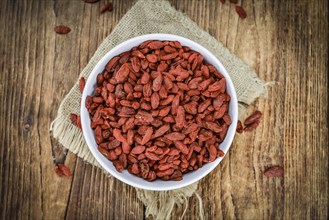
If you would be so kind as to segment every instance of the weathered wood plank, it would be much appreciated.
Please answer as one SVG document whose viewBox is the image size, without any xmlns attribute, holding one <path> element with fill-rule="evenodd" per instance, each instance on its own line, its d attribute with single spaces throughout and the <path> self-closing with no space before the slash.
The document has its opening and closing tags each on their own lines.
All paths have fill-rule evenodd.
<svg viewBox="0 0 329 220">
<path fill-rule="evenodd" d="M 255 132 L 237 135 L 230 151 L 221 164 L 209 175 L 200 182 L 198 192 L 203 200 L 206 219 L 305 219 L 327 219 L 328 215 L 328 61 L 328 2 L 320 0 L 314 1 L 247 1 L 239 2 L 246 10 L 249 16 L 244 20 L 239 19 L 232 4 L 227 1 L 223 4 L 214 0 L 171 0 L 172 4 L 188 16 L 256 70 L 264 80 L 276 82 L 269 89 L 268 99 L 260 98 L 247 112 L 259 109 L 264 113 L 261 125 Z M 87 63 L 97 48 L 135 1 L 113 1 L 114 12 L 99 15 L 98 10 L 103 1 L 95 4 L 87 4 L 81 1 L 17 1 L 5 0 L 0 2 L 0 51 L 2 56 L 0 60 L 0 146 L 0 215 L 2 219 L 55 219 L 140 219 L 144 218 L 144 207 L 138 200 L 133 188 L 107 176 L 99 169 L 83 162 L 70 152 L 66 157 L 61 156 L 61 147 L 51 140 L 48 131 L 51 120 L 55 117 L 59 104 L 75 82 L 79 73 Z M 72 179 L 57 177 L 53 170 L 53 150 L 57 161 L 64 161 L 73 173 Z M 263 176 L 263 170 L 272 165 L 282 165 L 286 169 L 284 178 L 271 179 Z M 194 196 L 190 201 L 184 219 L 197 219 L 199 214 L 198 201 Z M 56 24 L 65 24 L 72 27 L 72 33 L 63 36 L 54 34 L 53 29 Z M 182 215 L 184 207 L 176 208 L 173 214 L 176 219 Z"/>
</svg>

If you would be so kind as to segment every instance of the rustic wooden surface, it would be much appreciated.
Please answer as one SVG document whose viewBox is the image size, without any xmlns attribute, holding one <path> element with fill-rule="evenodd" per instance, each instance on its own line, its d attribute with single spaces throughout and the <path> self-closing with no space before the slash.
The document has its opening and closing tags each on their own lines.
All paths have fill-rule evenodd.
<svg viewBox="0 0 329 220">
<path fill-rule="evenodd" d="M 200 182 L 198 191 L 203 200 L 206 219 L 328 219 L 328 25 L 328 2 L 324 0 L 303 1 L 239 1 L 249 14 L 245 20 L 239 19 L 231 3 L 221 4 L 219 0 L 171 0 L 172 4 L 191 18 L 256 70 L 265 81 L 273 81 L 267 99 L 261 98 L 250 107 L 248 113 L 258 108 L 265 113 L 261 125 L 252 133 L 238 134 L 230 151 L 221 164 L 209 175 Z M 103 0 L 95 4 L 87 4 L 79 0 L 63 0 L 59 1 L 43 0 L 26 1 L 0 0 L 0 7 L 0 104 L 0 186 L 0 219 L 144 219 L 145 206 L 136 198 L 135 189 L 114 179 L 110 179 L 98 169 L 87 164 L 70 152 L 66 157 L 59 154 L 56 142 L 51 140 L 48 130 L 51 122 L 55 117 L 60 102 L 75 82 L 79 73 L 84 67 L 102 41 L 110 32 L 135 1 L 113 1 L 114 11 L 100 16 L 98 12 Z M 60 178 L 53 172 L 53 153 L 58 161 L 64 161 L 74 174 L 72 179 Z M 282 165 L 285 170 L 284 178 L 268 178 L 263 175 L 263 170 L 272 165 Z M 191 197 L 185 219 L 198 219 L 197 198 Z M 73 28 L 70 34 L 63 36 L 54 33 L 53 27 L 58 24 L 65 24 Z M 173 219 L 180 218 L 184 208 L 175 208 Z"/>
</svg>

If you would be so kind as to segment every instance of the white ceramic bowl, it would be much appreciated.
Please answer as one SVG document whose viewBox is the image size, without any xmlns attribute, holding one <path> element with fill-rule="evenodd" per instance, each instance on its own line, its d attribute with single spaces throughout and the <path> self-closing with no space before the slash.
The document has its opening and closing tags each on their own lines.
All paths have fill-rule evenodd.
<svg viewBox="0 0 329 220">
<path fill-rule="evenodd" d="M 177 189 L 191 184 L 199 180 L 205 176 L 215 168 L 220 163 L 223 158 L 218 158 L 213 162 L 203 165 L 203 167 L 197 170 L 183 175 L 183 180 L 179 181 L 166 181 L 158 180 L 150 182 L 131 174 L 126 170 L 121 173 L 117 172 L 111 161 L 106 158 L 98 151 L 94 133 L 90 126 L 90 117 L 85 105 L 85 100 L 88 95 L 93 95 L 96 85 L 96 76 L 103 71 L 106 65 L 111 58 L 123 52 L 128 51 L 133 47 L 138 45 L 147 40 L 159 40 L 178 41 L 183 45 L 190 47 L 191 49 L 199 52 L 203 55 L 206 62 L 211 64 L 219 70 L 225 77 L 227 85 L 227 93 L 232 97 L 229 106 L 229 112 L 232 122 L 229 128 L 225 140 L 218 147 L 226 154 L 230 147 L 235 134 L 238 117 L 238 106 L 236 94 L 232 81 L 225 68 L 213 54 L 199 44 L 195 42 L 180 36 L 165 34 L 148 34 L 130 39 L 118 45 L 111 50 L 100 60 L 92 71 L 86 83 L 83 93 L 81 103 L 81 115 L 83 134 L 89 148 L 93 155 L 103 168 L 116 178 L 129 185 L 143 189 L 160 191 Z"/>
</svg>

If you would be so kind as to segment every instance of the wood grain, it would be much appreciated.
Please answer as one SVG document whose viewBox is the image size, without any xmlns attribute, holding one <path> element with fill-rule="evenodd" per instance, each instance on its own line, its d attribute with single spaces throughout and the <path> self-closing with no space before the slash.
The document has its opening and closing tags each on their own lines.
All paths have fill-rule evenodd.
<svg viewBox="0 0 329 220">
<path fill-rule="evenodd" d="M 323 0 L 309 1 L 238 1 L 246 9 L 248 16 L 244 21 L 238 18 L 233 5 L 227 1 L 223 4 L 216 0 L 171 0 L 172 4 L 188 16 L 256 70 L 261 78 L 270 83 L 268 97 L 257 100 L 248 110 L 247 114 L 258 108 L 264 113 L 260 126 L 253 132 L 237 134 L 229 153 L 218 167 L 200 182 L 198 192 L 203 201 L 206 219 L 328 219 L 328 25 L 328 2 Z M 88 62 L 100 43 L 111 31 L 135 1 L 113 1 L 114 11 L 99 15 L 99 10 L 104 1 L 93 4 L 87 4 L 79 0 L 69 1 L 22 1 L 2 0 L 0 4 L 0 69 L 0 161 L 0 219 L 143 219 L 145 208 L 137 198 L 133 188 L 103 174 L 101 170 L 86 164 L 72 153 L 65 154 L 60 145 L 50 138 L 48 129 L 51 122 L 55 117 L 59 104 L 77 79 L 79 73 Z M 71 179 L 57 177 L 53 170 L 53 155 L 55 161 L 64 161 L 74 174 Z M 262 172 L 271 165 L 282 165 L 285 170 L 284 178 L 267 178 Z M 197 198 L 191 197 L 185 219 L 197 219 L 199 212 Z M 68 25 L 73 30 L 67 35 L 56 35 L 52 29 L 59 24 Z M 173 219 L 180 218 L 185 207 L 177 207 L 173 214 Z"/>
</svg>

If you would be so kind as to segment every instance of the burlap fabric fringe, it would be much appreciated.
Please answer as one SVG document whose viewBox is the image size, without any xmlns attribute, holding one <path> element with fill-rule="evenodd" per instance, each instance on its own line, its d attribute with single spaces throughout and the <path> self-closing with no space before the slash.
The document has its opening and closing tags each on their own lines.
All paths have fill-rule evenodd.
<svg viewBox="0 0 329 220">
<path fill-rule="evenodd" d="M 144 34 L 157 33 L 166 33 L 179 35 L 195 41 L 202 45 L 212 52 L 223 64 L 232 78 L 236 89 L 239 103 L 239 114 L 241 115 L 247 106 L 252 103 L 255 99 L 266 92 L 266 88 L 264 82 L 258 78 L 255 72 L 247 65 L 233 54 L 219 42 L 199 27 L 189 18 L 182 13 L 174 9 L 169 2 L 160 0 L 140 0 L 130 9 L 117 25 L 110 35 L 103 41 L 88 64 L 81 73 L 79 77 L 83 77 L 87 78 L 98 61 L 110 50 L 116 45 L 130 38 Z M 79 114 L 81 96 L 77 81 L 60 105 L 56 119 L 52 123 L 50 129 L 53 136 L 66 148 L 89 163 L 96 166 L 101 167 L 94 158 L 88 148 L 86 144 L 81 131 L 70 123 L 69 117 L 70 113 L 74 113 Z M 196 195 L 200 204 L 200 218 L 203 218 L 202 201 L 200 197 L 196 192 L 197 187 L 197 183 L 181 189 L 163 192 L 159 192 L 136 189 L 138 198 L 146 205 L 146 216 L 152 215 L 158 219 L 169 219 L 172 211 L 175 205 L 181 205 L 185 203 L 187 209 L 187 199 L 193 195 Z"/>
</svg>

